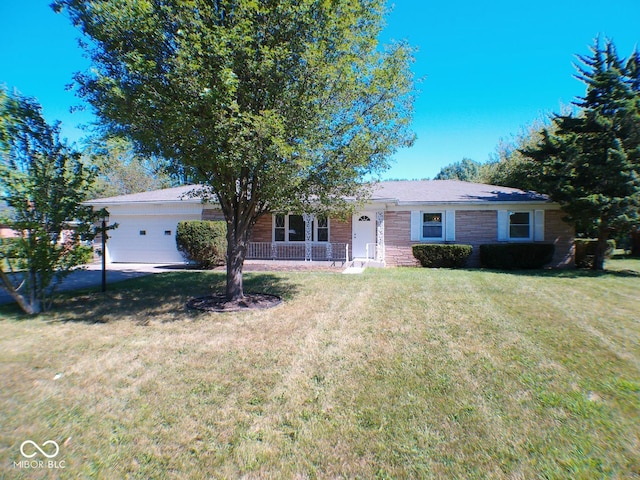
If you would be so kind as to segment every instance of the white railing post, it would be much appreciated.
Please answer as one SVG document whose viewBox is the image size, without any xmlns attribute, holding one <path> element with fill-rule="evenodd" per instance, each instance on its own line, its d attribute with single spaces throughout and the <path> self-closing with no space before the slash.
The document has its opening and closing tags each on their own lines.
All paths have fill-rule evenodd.
<svg viewBox="0 0 640 480">
<path fill-rule="evenodd" d="M 313 218 L 314 218 L 312 214 L 305 213 L 303 215 L 303 219 L 305 226 L 305 261 L 312 261 L 312 247 L 313 223 Z"/>
<path fill-rule="evenodd" d="M 385 242 L 384 233 L 385 229 L 384 218 L 384 211 L 377 211 L 376 214 L 376 221 L 377 225 L 376 230 L 376 249 L 375 260 L 380 262 L 384 262 L 385 248 Z"/>
</svg>

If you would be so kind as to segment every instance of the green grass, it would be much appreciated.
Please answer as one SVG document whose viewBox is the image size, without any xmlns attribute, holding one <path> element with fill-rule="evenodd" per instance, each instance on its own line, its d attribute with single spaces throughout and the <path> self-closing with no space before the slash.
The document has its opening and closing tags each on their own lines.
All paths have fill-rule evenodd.
<svg viewBox="0 0 640 480">
<path fill-rule="evenodd" d="M 611 260 L 605 273 L 582 271 L 496 272 L 477 270 L 373 269 L 358 277 L 320 272 L 245 274 L 246 289 L 283 295 L 285 303 L 271 310 L 222 315 L 187 312 L 184 301 L 224 286 L 223 275 L 211 272 L 165 273 L 113 285 L 107 294 L 71 294 L 50 314 L 28 320 L 10 306 L 0 309 L 0 469 L 5 478 L 428 478 L 640 478 L 640 324 L 640 260 Z M 13 461 L 20 461 L 19 444 L 28 438 L 40 444 L 49 439 L 59 442 L 63 470 L 13 468 Z"/>
</svg>

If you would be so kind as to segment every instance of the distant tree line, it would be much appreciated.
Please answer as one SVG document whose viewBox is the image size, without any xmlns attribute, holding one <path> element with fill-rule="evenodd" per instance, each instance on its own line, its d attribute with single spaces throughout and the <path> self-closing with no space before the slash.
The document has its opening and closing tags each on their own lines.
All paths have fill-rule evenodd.
<svg viewBox="0 0 640 480">
<path fill-rule="evenodd" d="M 505 186 L 526 190 L 543 191 L 535 180 L 529 176 L 529 170 L 532 166 L 532 161 L 523 152 L 528 149 L 534 147 L 542 138 L 544 128 L 553 131 L 555 124 L 538 120 L 523 128 L 522 132 L 510 140 L 501 140 L 496 147 L 495 151 L 486 162 L 480 162 L 466 157 L 459 161 L 443 167 L 433 179 L 438 180 L 456 180 Z"/>
</svg>

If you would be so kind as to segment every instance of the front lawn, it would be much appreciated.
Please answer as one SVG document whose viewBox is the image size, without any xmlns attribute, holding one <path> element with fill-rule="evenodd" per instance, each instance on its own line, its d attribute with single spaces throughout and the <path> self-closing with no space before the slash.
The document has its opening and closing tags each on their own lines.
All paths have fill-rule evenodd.
<svg viewBox="0 0 640 480">
<path fill-rule="evenodd" d="M 27 320 L 12 307 L 0 307 L 0 466 L 0 477 L 13 478 L 442 478 L 640 478 L 640 324 L 640 260 L 614 260 L 606 273 L 559 271 L 503 273 L 477 270 L 371 269 L 360 275 L 342 275 L 330 272 L 246 273 L 246 289 L 282 295 L 286 303 L 271 310 L 229 314 L 195 313 L 184 309 L 185 300 L 224 287 L 224 276 L 214 272 L 180 272 L 160 274 L 113 285 L 107 294 L 73 294 L 51 314 Z M 56 468 L 20 468 L 20 446 L 27 439 L 41 445 L 50 439 L 59 443 Z"/>
</svg>

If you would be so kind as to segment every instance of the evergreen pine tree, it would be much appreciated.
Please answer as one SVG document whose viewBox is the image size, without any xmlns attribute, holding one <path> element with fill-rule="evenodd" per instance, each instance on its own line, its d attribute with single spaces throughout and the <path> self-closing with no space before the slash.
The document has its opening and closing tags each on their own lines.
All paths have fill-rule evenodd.
<svg viewBox="0 0 640 480">
<path fill-rule="evenodd" d="M 578 73 L 576 77 L 587 85 L 586 94 L 573 104 L 580 108 L 578 114 L 554 115 L 553 122 L 556 130 L 553 134 L 546 130 L 537 146 L 522 152 L 541 165 L 541 179 L 552 199 L 560 203 L 573 221 L 580 226 L 595 223 L 598 239 L 598 246 L 593 266 L 595 270 L 603 270 L 607 240 L 614 229 L 628 228 L 638 221 L 638 208 L 640 204 L 640 104 L 638 56 L 636 51 L 628 61 L 618 57 L 614 44 L 608 39 L 602 47 L 597 39 L 589 56 L 577 56 L 582 65 L 577 65 Z"/>
</svg>

